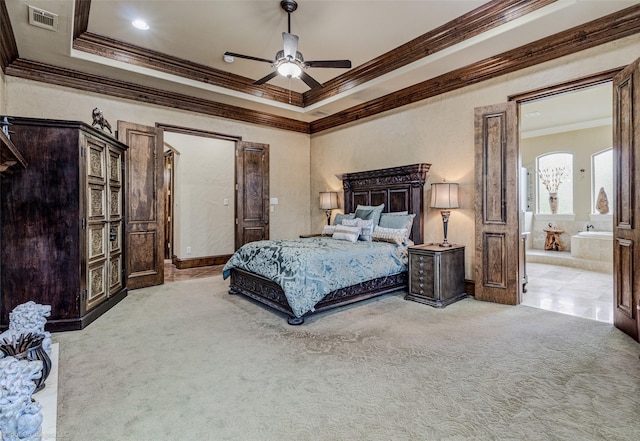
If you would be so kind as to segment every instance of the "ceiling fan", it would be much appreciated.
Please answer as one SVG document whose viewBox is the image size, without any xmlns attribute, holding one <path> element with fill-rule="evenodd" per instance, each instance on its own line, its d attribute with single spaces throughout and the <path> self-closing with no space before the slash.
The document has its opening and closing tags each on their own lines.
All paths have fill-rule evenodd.
<svg viewBox="0 0 640 441">
<path fill-rule="evenodd" d="M 275 56 L 275 60 L 271 60 L 229 52 L 224 53 L 224 57 L 234 57 L 263 62 L 271 64 L 276 70 L 262 78 L 252 82 L 256 85 L 260 85 L 265 83 L 274 78 L 279 74 L 288 78 L 299 78 L 304 82 L 312 89 L 324 87 L 323 85 L 306 73 L 304 70 L 310 67 L 317 68 L 351 68 L 351 60 L 343 60 L 305 61 L 301 53 L 297 51 L 298 43 L 298 36 L 291 33 L 291 13 L 297 9 L 297 3 L 293 0 L 282 0 L 280 3 L 281 8 L 288 14 L 288 32 L 283 32 L 283 50 L 278 51 Z"/>
</svg>

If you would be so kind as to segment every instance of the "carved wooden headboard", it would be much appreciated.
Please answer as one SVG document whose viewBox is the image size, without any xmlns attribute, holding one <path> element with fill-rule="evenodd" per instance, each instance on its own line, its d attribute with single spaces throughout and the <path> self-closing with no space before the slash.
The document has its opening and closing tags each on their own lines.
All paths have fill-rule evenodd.
<svg viewBox="0 0 640 441">
<path fill-rule="evenodd" d="M 431 164 L 422 163 L 410 165 L 376 170 L 341 174 L 336 176 L 343 181 L 345 213 L 353 213 L 358 205 L 377 205 L 384 204 L 384 212 L 392 212 L 407 211 L 415 215 L 412 231 L 410 237 L 417 244 L 422 244 L 424 223 L 423 214 L 423 190 L 426 180 L 426 176 Z"/>
</svg>

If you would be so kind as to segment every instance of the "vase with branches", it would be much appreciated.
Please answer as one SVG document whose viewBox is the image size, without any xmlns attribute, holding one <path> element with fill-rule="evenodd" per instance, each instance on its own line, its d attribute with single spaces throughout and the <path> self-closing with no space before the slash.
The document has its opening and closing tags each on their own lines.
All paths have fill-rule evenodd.
<svg viewBox="0 0 640 441">
<path fill-rule="evenodd" d="M 549 201 L 552 214 L 556 214 L 558 206 L 558 196 L 557 194 L 560 184 L 562 184 L 567 177 L 567 169 L 564 167 L 545 168 L 537 171 L 540 180 L 547 190 L 549 194 Z"/>
</svg>

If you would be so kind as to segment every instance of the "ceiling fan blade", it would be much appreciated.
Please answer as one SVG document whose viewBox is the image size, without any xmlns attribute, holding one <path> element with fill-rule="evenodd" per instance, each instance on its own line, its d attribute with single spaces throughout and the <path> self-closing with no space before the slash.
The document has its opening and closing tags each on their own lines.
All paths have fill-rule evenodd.
<svg viewBox="0 0 640 441">
<path fill-rule="evenodd" d="M 278 75 L 278 71 L 274 71 L 262 78 L 253 82 L 252 84 L 257 85 L 261 85 L 267 82 L 272 79 Z"/>
<path fill-rule="evenodd" d="M 274 64 L 274 61 L 272 60 L 250 56 L 234 53 L 230 52 L 226 52 L 225 51 L 224 56 L 230 56 L 232 57 L 246 59 L 256 61 L 264 62 L 272 64 Z"/>
<path fill-rule="evenodd" d="M 305 63 L 308 67 L 321 68 L 352 68 L 351 60 L 326 60 L 324 61 L 305 61 Z"/>
<path fill-rule="evenodd" d="M 290 33 L 282 32 L 283 40 L 284 56 L 288 58 L 291 57 L 291 59 L 296 59 L 296 56 L 298 44 L 298 36 Z"/>
<path fill-rule="evenodd" d="M 306 72 L 302 71 L 300 75 L 300 79 L 303 81 L 312 89 L 320 88 L 324 87 L 323 85 L 314 79 L 309 75 Z"/>
</svg>

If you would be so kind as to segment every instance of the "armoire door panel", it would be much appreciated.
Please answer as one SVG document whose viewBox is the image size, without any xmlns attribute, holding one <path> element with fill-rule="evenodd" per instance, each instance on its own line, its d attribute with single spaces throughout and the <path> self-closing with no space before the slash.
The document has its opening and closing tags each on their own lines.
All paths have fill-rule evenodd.
<svg viewBox="0 0 640 441">
<path fill-rule="evenodd" d="M 107 254 L 106 237 L 106 224 L 101 222 L 99 223 L 89 224 L 87 230 L 88 234 L 88 260 L 89 264 L 96 262 L 96 261 L 105 259 Z"/>
<path fill-rule="evenodd" d="M 89 221 L 95 221 L 104 220 L 106 211 L 105 209 L 106 201 L 106 194 L 104 185 L 92 184 L 89 186 L 88 195 L 89 199 L 88 203 L 88 207 L 89 211 L 88 216 Z"/>
<path fill-rule="evenodd" d="M 88 275 L 88 283 L 86 305 L 86 309 L 89 310 L 93 308 L 105 300 L 107 296 L 106 281 L 107 283 L 106 274 L 106 260 L 101 263 L 90 267 L 89 266 Z"/>
<path fill-rule="evenodd" d="M 121 258 L 118 254 L 117 256 L 112 256 L 110 260 L 109 271 L 109 295 L 111 295 L 119 290 L 122 286 L 122 262 Z"/>
<path fill-rule="evenodd" d="M 109 175 L 110 185 L 122 185 L 122 164 L 123 166 L 122 157 L 122 153 L 111 149 L 109 151 Z"/>
<path fill-rule="evenodd" d="M 122 250 L 122 243 L 123 239 L 122 228 L 122 221 L 117 221 L 113 222 L 110 222 L 108 228 L 109 228 L 108 233 L 109 252 L 113 254 L 114 253 L 120 253 Z"/>
<path fill-rule="evenodd" d="M 95 141 L 88 137 L 86 146 L 87 152 L 87 157 L 88 167 L 87 171 L 90 182 L 104 182 L 105 178 L 105 173 L 106 167 L 104 153 L 106 145 Z"/>
<path fill-rule="evenodd" d="M 109 210 L 109 214 L 110 220 L 119 219 L 123 216 L 122 209 L 122 195 L 120 187 L 111 187 L 109 190 L 109 204 L 108 202 Z"/>
</svg>

